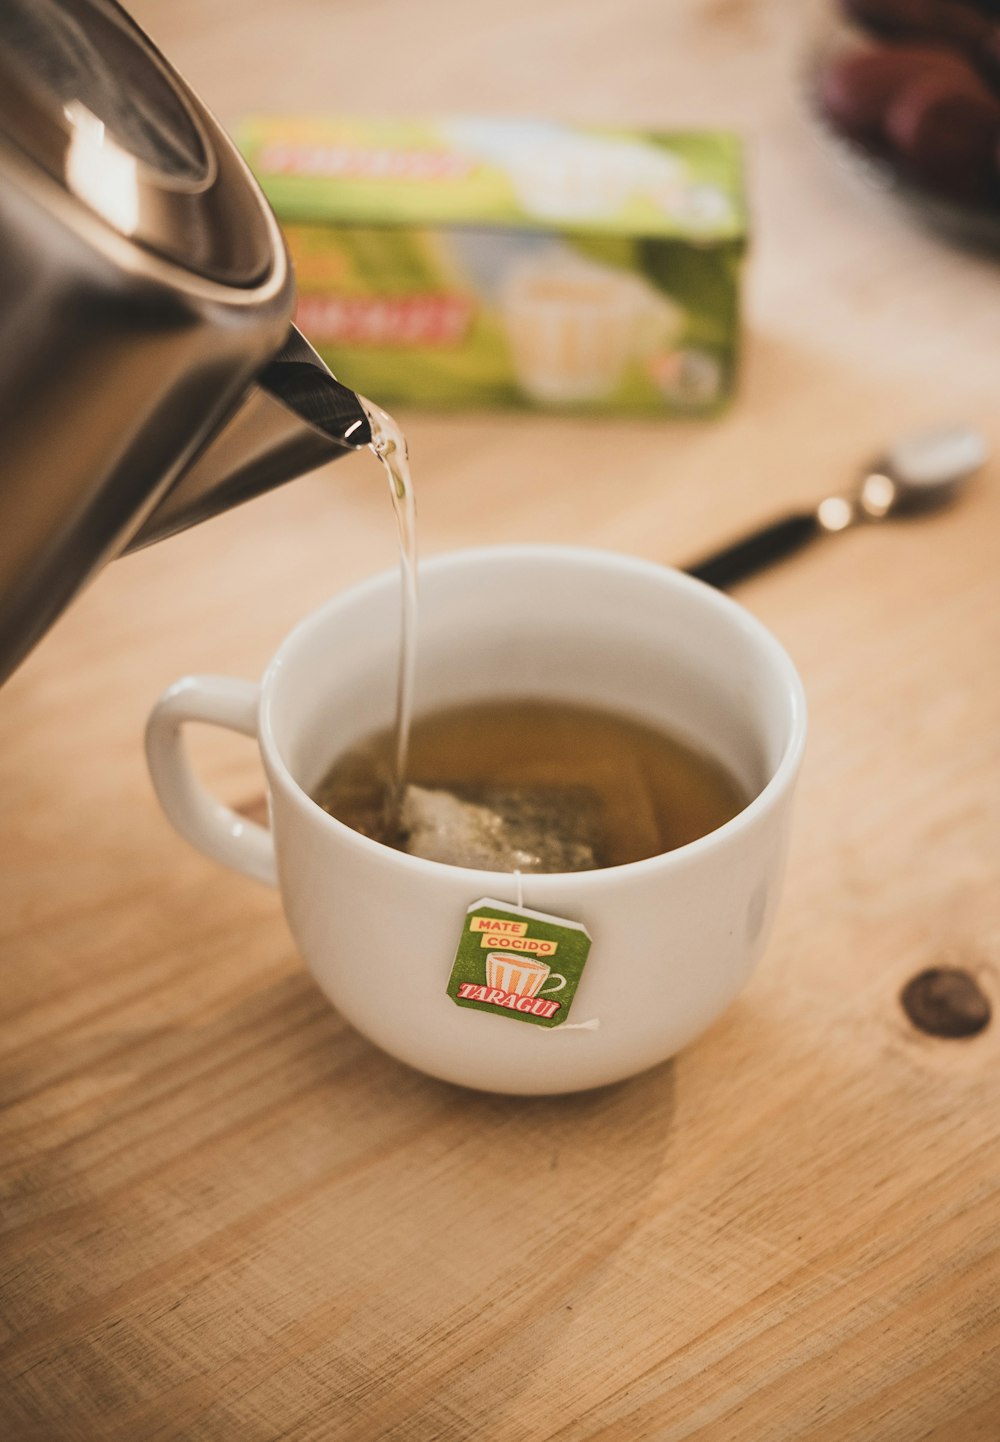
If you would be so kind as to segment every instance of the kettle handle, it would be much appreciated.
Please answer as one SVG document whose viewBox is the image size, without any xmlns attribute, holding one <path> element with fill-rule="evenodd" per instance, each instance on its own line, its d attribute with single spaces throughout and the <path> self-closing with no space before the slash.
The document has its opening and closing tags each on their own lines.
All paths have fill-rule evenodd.
<svg viewBox="0 0 1000 1442">
<path fill-rule="evenodd" d="M 146 727 L 146 755 L 154 790 L 169 821 L 184 838 L 212 858 L 258 880 L 277 885 L 277 876 L 273 838 L 270 829 L 244 818 L 211 795 L 194 774 L 182 735 L 183 725 L 191 720 L 227 728 L 251 737 L 258 736 L 259 684 L 222 676 L 187 676 L 174 683 L 156 702 Z"/>
</svg>

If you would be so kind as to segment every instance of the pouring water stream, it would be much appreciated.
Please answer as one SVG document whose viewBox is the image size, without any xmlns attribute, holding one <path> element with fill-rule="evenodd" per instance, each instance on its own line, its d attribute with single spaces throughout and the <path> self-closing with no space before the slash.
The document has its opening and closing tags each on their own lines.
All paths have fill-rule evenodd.
<svg viewBox="0 0 1000 1442">
<path fill-rule="evenodd" d="M 359 397 L 371 428 L 370 448 L 385 470 L 397 527 L 401 567 L 400 641 L 397 674 L 395 714 L 395 747 L 393 773 L 386 804 L 386 826 L 389 835 L 398 833 L 406 778 L 416 670 L 417 578 L 416 506 L 405 437 L 394 419 L 374 403 Z"/>
</svg>

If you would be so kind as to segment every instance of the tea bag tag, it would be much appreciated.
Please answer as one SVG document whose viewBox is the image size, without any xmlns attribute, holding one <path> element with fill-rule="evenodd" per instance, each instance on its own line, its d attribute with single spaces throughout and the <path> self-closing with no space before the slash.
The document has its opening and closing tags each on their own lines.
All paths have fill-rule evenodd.
<svg viewBox="0 0 1000 1442">
<path fill-rule="evenodd" d="M 471 905 L 466 914 L 446 992 L 457 1005 L 548 1028 L 558 1027 L 566 1021 L 590 951 L 591 937 L 582 923 L 489 898 L 482 898 Z"/>
</svg>

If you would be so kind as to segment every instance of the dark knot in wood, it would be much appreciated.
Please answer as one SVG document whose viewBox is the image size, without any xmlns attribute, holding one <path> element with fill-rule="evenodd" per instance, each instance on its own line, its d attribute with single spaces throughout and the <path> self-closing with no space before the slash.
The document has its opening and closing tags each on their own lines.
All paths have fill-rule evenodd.
<svg viewBox="0 0 1000 1442">
<path fill-rule="evenodd" d="M 946 1038 L 966 1038 L 978 1034 L 989 1024 L 992 1012 L 989 1000 L 974 977 L 967 971 L 957 968 L 931 968 L 918 973 L 903 988 L 900 998 L 903 1009 L 914 1026 L 929 1035 Z"/>
</svg>

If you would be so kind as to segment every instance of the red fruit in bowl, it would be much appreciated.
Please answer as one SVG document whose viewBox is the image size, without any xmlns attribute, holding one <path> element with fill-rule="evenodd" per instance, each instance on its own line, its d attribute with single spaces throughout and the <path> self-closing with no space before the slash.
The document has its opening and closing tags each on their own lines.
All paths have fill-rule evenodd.
<svg viewBox="0 0 1000 1442">
<path fill-rule="evenodd" d="M 850 19 L 873 34 L 891 41 L 927 42 L 962 52 L 993 88 L 1000 91 L 1000 27 L 995 0 L 938 0 L 841 0 L 841 8 Z"/>
<path fill-rule="evenodd" d="M 824 114 L 838 130 L 853 140 L 876 147 L 883 141 L 885 116 L 894 98 L 905 86 L 921 76 L 949 77 L 954 89 L 980 95 L 988 93 L 979 78 L 963 58 L 948 50 L 930 47 L 911 46 L 847 51 L 835 55 L 823 65 L 818 78 L 818 99 Z"/>
<path fill-rule="evenodd" d="M 977 46 L 986 40 L 992 27 L 990 17 L 965 0 L 841 0 L 842 9 L 852 20 L 876 34 L 891 38 L 929 39 L 955 43 L 964 46 Z"/>
<path fill-rule="evenodd" d="M 976 94 L 954 84 L 950 76 L 931 72 L 915 76 L 894 95 L 886 114 L 884 131 L 913 179 L 941 195 L 955 200 L 976 203 L 997 199 L 1000 194 L 997 167 L 997 148 L 1000 143 L 1000 104 L 990 95 Z"/>
</svg>

